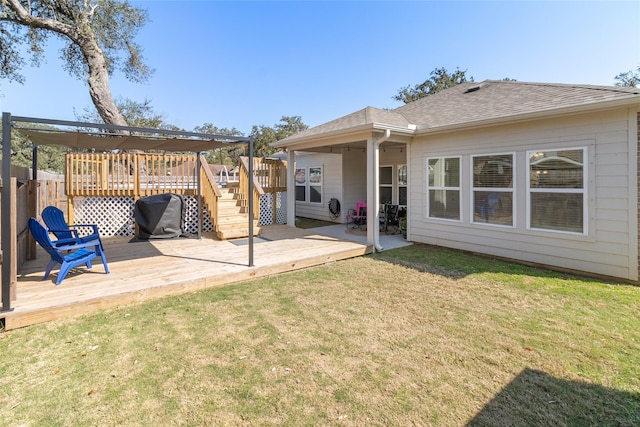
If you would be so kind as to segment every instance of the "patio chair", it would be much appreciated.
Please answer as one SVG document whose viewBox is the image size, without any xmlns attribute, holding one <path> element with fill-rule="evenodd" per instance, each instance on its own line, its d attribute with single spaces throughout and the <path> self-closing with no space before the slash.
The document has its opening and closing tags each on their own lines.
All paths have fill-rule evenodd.
<svg viewBox="0 0 640 427">
<path fill-rule="evenodd" d="M 46 206 L 41 215 L 44 222 L 51 233 L 55 236 L 57 240 L 53 241 L 54 246 L 65 245 L 72 243 L 84 243 L 98 239 L 102 249 L 103 248 L 98 229 L 97 224 L 74 224 L 71 229 L 65 220 L 63 211 L 54 206 Z M 91 234 L 81 236 L 77 230 L 81 229 L 91 228 Z"/>
<path fill-rule="evenodd" d="M 366 229 L 367 221 L 367 202 L 357 202 L 355 209 L 349 209 L 346 216 L 346 227 L 354 229 L 358 228 L 362 229 Z"/>
<path fill-rule="evenodd" d="M 384 207 L 384 213 L 381 217 L 381 230 L 385 231 L 388 234 L 395 234 L 400 231 L 398 214 L 399 210 L 399 205 L 386 204 Z"/>
<path fill-rule="evenodd" d="M 99 239 L 79 243 L 71 242 L 57 246 L 51 241 L 48 230 L 36 219 L 32 217 L 29 220 L 29 229 L 36 242 L 50 255 L 51 259 L 46 268 L 43 280 L 47 279 L 51 271 L 56 264 L 61 265 L 56 281 L 56 285 L 60 284 L 66 276 L 70 269 L 84 264 L 88 268 L 92 267 L 91 260 L 100 255 L 107 275 L 109 272 L 106 257 L 102 249 L 101 244 Z"/>
</svg>

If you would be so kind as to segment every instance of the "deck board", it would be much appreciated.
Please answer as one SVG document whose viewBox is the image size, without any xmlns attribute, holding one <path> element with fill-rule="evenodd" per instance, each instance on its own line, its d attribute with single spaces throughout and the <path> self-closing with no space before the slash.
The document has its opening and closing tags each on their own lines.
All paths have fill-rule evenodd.
<svg viewBox="0 0 640 427">
<path fill-rule="evenodd" d="M 12 302 L 13 311 L 0 313 L 7 330 L 113 307 L 186 292 L 191 292 L 254 278 L 276 274 L 362 255 L 371 252 L 370 246 L 283 225 L 270 225 L 263 228 L 261 237 L 254 240 L 254 267 L 248 267 L 249 248 L 246 241 L 220 241 L 212 234 L 205 235 L 200 239 L 191 238 L 161 239 L 133 242 L 128 238 L 104 238 L 104 248 L 110 272 L 107 276 L 101 262 L 94 260 L 92 268 L 79 267 L 71 271 L 59 286 L 54 285 L 58 270 L 54 269 L 49 278 L 43 282 L 42 277 L 49 257 L 40 250 L 37 259 L 26 263 L 19 274 L 16 300 Z"/>
</svg>

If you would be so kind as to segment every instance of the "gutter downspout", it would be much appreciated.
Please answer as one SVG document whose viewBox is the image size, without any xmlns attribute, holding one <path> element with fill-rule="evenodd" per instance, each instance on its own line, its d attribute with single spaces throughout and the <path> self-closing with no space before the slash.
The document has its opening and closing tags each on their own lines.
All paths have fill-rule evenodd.
<svg viewBox="0 0 640 427">
<path fill-rule="evenodd" d="M 379 148 L 381 144 L 389 139 L 392 131 L 387 127 L 383 136 L 375 140 L 370 138 L 367 142 L 368 146 L 368 150 L 371 154 L 367 157 L 368 165 L 369 189 L 368 200 L 372 201 L 369 205 L 369 212 L 375 212 L 375 215 L 368 215 L 367 222 L 368 220 L 367 228 L 368 232 L 367 237 L 368 242 L 373 242 L 374 251 L 381 251 L 385 249 L 380 245 L 379 229 L 380 225 L 379 220 L 379 208 L 380 201 L 378 187 L 379 189 Z"/>
</svg>

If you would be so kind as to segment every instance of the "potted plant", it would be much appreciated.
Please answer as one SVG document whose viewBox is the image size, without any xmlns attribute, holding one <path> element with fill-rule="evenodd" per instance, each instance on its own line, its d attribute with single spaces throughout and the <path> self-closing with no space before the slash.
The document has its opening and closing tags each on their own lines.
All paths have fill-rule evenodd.
<svg viewBox="0 0 640 427">
<path fill-rule="evenodd" d="M 407 217 L 405 216 L 401 218 L 400 223 L 400 229 L 404 238 L 406 239 L 407 237 Z"/>
</svg>

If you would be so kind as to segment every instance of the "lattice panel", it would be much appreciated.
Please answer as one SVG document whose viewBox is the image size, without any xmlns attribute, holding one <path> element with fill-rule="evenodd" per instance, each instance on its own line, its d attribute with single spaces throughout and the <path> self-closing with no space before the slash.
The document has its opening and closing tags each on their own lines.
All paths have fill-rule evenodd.
<svg viewBox="0 0 640 427">
<path fill-rule="evenodd" d="M 131 236 L 135 235 L 133 214 L 134 204 L 133 198 L 125 197 L 83 197 L 74 199 L 74 223 L 81 224 L 97 224 L 101 235 L 106 236 Z"/>
<path fill-rule="evenodd" d="M 274 193 L 263 194 L 260 198 L 260 225 L 269 225 L 273 223 L 273 209 L 276 208 L 276 223 L 281 224 L 286 224 L 286 193 L 277 192 L 279 193 L 275 193 L 275 197 L 273 197 Z"/>
<path fill-rule="evenodd" d="M 80 197 L 74 199 L 74 222 L 78 224 L 97 224 L 102 236 L 135 236 L 134 210 L 135 202 L 131 197 Z M 197 200 L 194 196 L 183 197 L 185 201 L 185 215 L 184 228 L 186 233 L 196 234 L 198 229 Z M 203 205 L 204 214 L 203 223 L 203 232 L 213 231 L 211 219 Z"/>
<path fill-rule="evenodd" d="M 186 233 L 197 234 L 198 226 L 198 217 L 197 198 L 193 196 L 183 196 L 185 203 L 185 215 L 184 228 Z M 203 218 L 203 232 L 208 232 L 213 231 L 212 221 L 208 212 L 203 204 L 202 208 L 204 213 Z"/>
<path fill-rule="evenodd" d="M 276 215 L 276 219 L 278 224 L 287 224 L 287 217 L 286 192 L 277 192 L 275 200 L 277 212 Z"/>
</svg>

